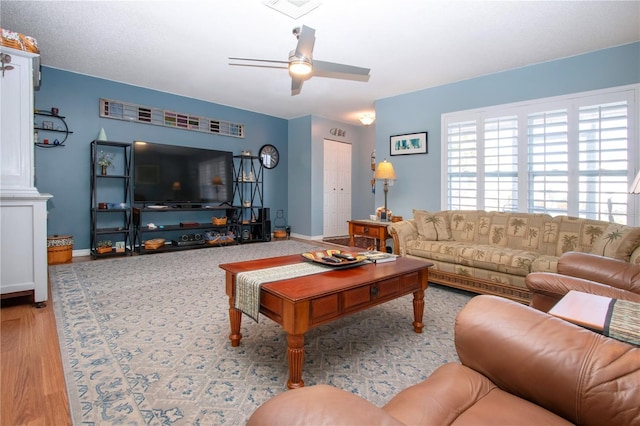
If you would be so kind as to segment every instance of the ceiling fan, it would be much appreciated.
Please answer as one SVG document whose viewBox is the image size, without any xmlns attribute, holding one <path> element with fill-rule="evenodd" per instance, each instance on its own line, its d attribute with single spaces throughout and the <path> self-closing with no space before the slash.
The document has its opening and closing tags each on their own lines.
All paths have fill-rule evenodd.
<svg viewBox="0 0 640 426">
<path fill-rule="evenodd" d="M 313 59 L 313 49 L 315 41 L 315 29 L 303 25 L 292 30 L 298 41 L 296 49 L 290 52 L 288 61 L 257 59 L 230 57 L 230 65 L 270 68 L 277 68 L 288 69 L 292 80 L 291 91 L 292 96 L 300 94 L 303 82 L 314 76 L 318 77 L 333 78 L 368 82 L 370 69 L 342 64 L 316 60 Z"/>
</svg>

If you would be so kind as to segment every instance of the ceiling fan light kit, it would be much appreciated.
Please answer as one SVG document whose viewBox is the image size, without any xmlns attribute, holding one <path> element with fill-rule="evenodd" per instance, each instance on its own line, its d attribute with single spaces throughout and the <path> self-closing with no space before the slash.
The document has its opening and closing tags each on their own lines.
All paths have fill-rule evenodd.
<svg viewBox="0 0 640 426">
<path fill-rule="evenodd" d="M 296 49 L 289 53 L 288 61 L 230 57 L 229 61 L 240 61 L 245 63 L 229 63 L 230 65 L 241 66 L 269 68 L 287 68 L 291 77 L 291 96 L 298 95 L 300 92 L 304 81 L 314 76 L 318 77 L 342 79 L 365 82 L 369 80 L 369 73 L 371 69 L 324 61 L 313 61 L 313 50 L 315 42 L 315 29 L 304 25 L 293 29 L 293 34 L 298 40 Z"/>
<path fill-rule="evenodd" d="M 288 68 L 291 73 L 295 75 L 303 76 L 307 75 L 311 73 L 313 69 L 311 61 L 305 58 L 298 58 L 294 56 L 291 56 Z"/>
</svg>

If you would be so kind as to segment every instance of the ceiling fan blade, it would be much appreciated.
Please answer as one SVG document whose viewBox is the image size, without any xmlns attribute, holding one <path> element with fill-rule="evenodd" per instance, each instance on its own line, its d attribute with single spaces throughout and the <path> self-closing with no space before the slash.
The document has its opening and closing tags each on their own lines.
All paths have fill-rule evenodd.
<svg viewBox="0 0 640 426">
<path fill-rule="evenodd" d="M 358 81 L 363 81 L 365 82 L 369 80 L 370 74 L 369 76 L 370 69 L 342 64 L 322 61 L 314 60 L 313 63 L 313 70 L 312 75 L 319 77 L 343 79 Z"/>
<path fill-rule="evenodd" d="M 235 61 L 252 62 L 273 63 L 284 64 L 288 64 L 289 62 L 288 61 L 274 60 L 257 59 L 251 58 L 230 57 L 229 57 L 229 61 Z M 237 65 L 239 64 L 235 64 L 233 65 Z"/>
<path fill-rule="evenodd" d="M 292 76 L 291 95 L 294 96 L 300 94 L 300 93 L 304 80 L 305 79 L 298 76 Z"/>
<path fill-rule="evenodd" d="M 273 65 L 267 65 L 251 64 L 229 63 L 229 65 L 234 66 L 254 67 L 263 68 L 282 69 L 286 69 L 289 68 L 285 65 L 279 65 L 281 66 Z"/>
<path fill-rule="evenodd" d="M 295 52 L 295 56 L 310 59 L 312 58 L 313 50 L 315 42 L 315 29 L 304 25 L 302 25 L 298 39 L 298 43 Z"/>
</svg>

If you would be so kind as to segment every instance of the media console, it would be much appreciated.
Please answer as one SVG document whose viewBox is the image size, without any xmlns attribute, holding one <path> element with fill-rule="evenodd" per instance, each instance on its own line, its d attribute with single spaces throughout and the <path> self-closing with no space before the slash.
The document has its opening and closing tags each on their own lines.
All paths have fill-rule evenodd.
<svg viewBox="0 0 640 426">
<path fill-rule="evenodd" d="M 182 205 L 139 205 L 133 208 L 134 242 L 137 253 L 144 254 L 235 244 L 239 242 L 238 208 L 226 205 L 220 206 L 197 206 L 181 204 Z M 155 248 L 145 248 L 145 240 L 165 239 L 165 244 Z M 226 223 L 222 224 L 213 223 L 213 218 L 217 218 L 218 223 L 223 222 L 222 218 L 226 218 Z"/>
</svg>

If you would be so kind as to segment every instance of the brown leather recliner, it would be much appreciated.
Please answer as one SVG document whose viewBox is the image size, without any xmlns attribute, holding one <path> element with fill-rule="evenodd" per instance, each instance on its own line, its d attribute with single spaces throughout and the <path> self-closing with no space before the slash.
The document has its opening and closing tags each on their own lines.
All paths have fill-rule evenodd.
<svg viewBox="0 0 640 426">
<path fill-rule="evenodd" d="M 536 309 L 546 312 L 571 290 L 631 301 L 640 303 L 640 265 L 592 254 L 575 252 L 567 252 L 560 257 L 558 263 L 558 273 L 537 272 L 528 274 L 525 279 L 525 283 L 532 295 L 530 306 Z"/>
<path fill-rule="evenodd" d="M 512 301 L 494 296 L 475 296 L 456 317 L 455 342 L 461 364 L 451 363 L 440 367 L 424 381 L 402 391 L 382 407 L 377 407 L 357 395 L 326 385 L 318 385 L 284 392 L 272 398 L 256 410 L 248 421 L 248 425 L 475 425 L 640 425 L 640 348 L 606 337 Z"/>
</svg>

